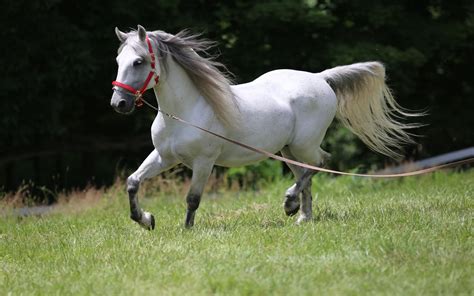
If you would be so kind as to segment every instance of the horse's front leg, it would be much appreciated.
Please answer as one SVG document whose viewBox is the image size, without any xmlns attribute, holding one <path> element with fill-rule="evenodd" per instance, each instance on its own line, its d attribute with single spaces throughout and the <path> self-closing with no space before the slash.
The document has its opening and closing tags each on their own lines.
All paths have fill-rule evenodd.
<svg viewBox="0 0 474 296">
<path fill-rule="evenodd" d="M 139 206 L 137 194 L 140 183 L 144 180 L 153 177 L 162 172 L 179 163 L 173 159 L 162 158 L 159 154 L 157 150 L 153 150 L 149 155 L 135 172 L 127 178 L 127 189 L 129 197 L 131 218 L 133 220 L 143 227 L 148 230 L 153 230 L 155 226 L 154 216 L 150 213 L 142 210 Z"/>
<path fill-rule="evenodd" d="M 207 159 L 203 160 L 194 161 L 192 168 L 193 172 L 191 181 L 191 185 L 188 193 L 186 197 L 187 207 L 185 219 L 185 228 L 191 228 L 194 224 L 195 213 L 199 206 L 201 198 L 204 188 L 211 173 L 213 168 L 214 162 Z"/>
</svg>

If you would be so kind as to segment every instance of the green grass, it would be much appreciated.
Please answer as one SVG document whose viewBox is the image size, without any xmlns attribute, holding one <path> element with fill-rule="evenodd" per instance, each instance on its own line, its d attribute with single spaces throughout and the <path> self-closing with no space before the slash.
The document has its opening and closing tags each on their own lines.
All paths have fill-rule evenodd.
<svg viewBox="0 0 474 296">
<path fill-rule="evenodd" d="M 197 215 L 195 229 L 185 230 L 182 226 L 185 208 L 184 197 L 170 196 L 158 192 L 152 197 L 140 198 L 143 208 L 155 214 L 157 226 L 153 232 L 143 230 L 128 218 L 128 202 L 122 187 L 109 190 L 95 205 L 77 210 L 64 207 L 41 217 L 2 217 L 0 221 L 0 294 L 83 295 L 95 294 L 118 295 L 320 295 L 348 295 L 394 294 L 405 295 L 440 294 L 471 295 L 474 288 L 473 220 L 474 174 L 473 170 L 463 173 L 438 173 L 423 177 L 384 181 L 343 178 L 332 179 L 324 176 L 314 177 L 315 205 L 315 220 L 299 227 L 294 224 L 295 218 L 286 218 L 282 208 L 282 195 L 292 181 L 282 180 L 274 183 L 259 192 L 209 194 L 204 197 Z"/>
</svg>

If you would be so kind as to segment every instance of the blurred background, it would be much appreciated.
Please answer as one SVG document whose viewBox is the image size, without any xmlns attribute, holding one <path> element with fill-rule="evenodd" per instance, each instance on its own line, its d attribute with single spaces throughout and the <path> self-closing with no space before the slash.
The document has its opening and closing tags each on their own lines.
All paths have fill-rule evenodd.
<svg viewBox="0 0 474 296">
<path fill-rule="evenodd" d="M 136 168 L 153 148 L 150 139 L 150 125 L 156 113 L 144 107 L 130 116 L 119 115 L 110 107 L 111 83 L 117 73 L 115 58 L 119 43 L 114 33 L 115 26 L 126 32 L 140 24 L 149 30 L 163 30 L 173 34 L 187 28 L 219 43 L 214 52 L 235 76 L 236 83 L 247 82 L 268 71 L 279 68 L 289 68 L 317 72 L 339 65 L 378 59 L 386 65 L 389 85 L 401 105 L 411 109 L 428 111 L 428 115 L 418 120 L 427 125 L 415 131 L 418 144 L 405 148 L 406 162 L 472 146 L 474 138 L 474 77 L 472 69 L 474 64 L 474 2 L 470 0 L 449 1 L 443 0 L 418 1 L 332 0 L 213 1 L 205 0 L 152 0 L 148 1 L 122 0 L 109 1 L 17 0 L 4 5 L 0 13 L 2 49 L 0 64 L 2 69 L 0 111 L 0 191 L 11 191 L 21 187 L 42 191 L 38 198 L 47 203 L 53 203 L 57 192 L 88 185 L 107 186 L 119 176 L 125 176 Z M 335 122 L 328 133 L 323 147 L 334 155 L 330 167 L 337 169 L 366 169 L 387 166 L 391 161 L 370 151 L 350 133 Z M 217 173 L 236 176 L 241 184 L 260 177 L 271 177 L 285 170 L 280 163 L 267 161 L 257 166 L 227 170 L 218 169 Z M 183 169 L 178 175 L 190 173 Z M 150 92 L 146 98 L 154 100 Z"/>
</svg>

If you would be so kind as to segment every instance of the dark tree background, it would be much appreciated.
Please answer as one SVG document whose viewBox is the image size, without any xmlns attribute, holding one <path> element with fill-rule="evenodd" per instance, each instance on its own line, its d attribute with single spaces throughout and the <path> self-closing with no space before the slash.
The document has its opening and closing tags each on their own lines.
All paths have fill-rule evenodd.
<svg viewBox="0 0 474 296">
<path fill-rule="evenodd" d="M 0 83 L 0 187 L 11 191 L 27 180 L 54 190 L 83 186 L 89 182 L 99 185 L 109 184 L 118 172 L 136 167 L 152 149 L 149 128 L 154 115 L 151 110 L 143 109 L 128 117 L 116 114 L 109 105 L 112 81 L 116 74 L 115 56 L 118 45 L 114 32 L 115 25 L 125 31 L 141 24 L 150 30 L 162 29 L 173 34 L 186 27 L 220 43 L 215 52 L 236 76 L 236 82 L 246 82 L 272 69 L 289 68 L 318 72 L 338 65 L 378 59 L 386 65 L 390 85 L 401 105 L 413 109 L 428 110 L 429 115 L 420 120 L 428 125 L 415 132 L 422 135 L 417 146 L 407 148 L 406 155 L 408 159 L 417 159 L 472 146 L 474 138 L 474 97 L 472 68 L 474 64 L 474 2 L 470 0 L 449 1 L 445 0 L 416 1 L 334 0 L 209 1 L 201 0 L 188 1 L 170 0 L 153 1 L 119 0 L 112 1 L 18 0 L 2 5 L 0 34 L 2 42 L 0 60 L 2 72 Z M 336 167 L 345 168 L 359 164 L 384 163 L 384 159 L 367 150 L 359 141 L 335 124 L 324 146 L 333 153 Z"/>
</svg>

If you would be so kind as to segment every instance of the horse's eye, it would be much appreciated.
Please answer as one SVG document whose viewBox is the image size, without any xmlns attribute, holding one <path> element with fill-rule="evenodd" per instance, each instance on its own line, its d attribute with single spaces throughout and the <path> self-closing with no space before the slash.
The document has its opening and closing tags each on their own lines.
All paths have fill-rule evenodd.
<svg viewBox="0 0 474 296">
<path fill-rule="evenodd" d="M 143 60 L 142 59 L 138 59 L 133 62 L 133 66 L 138 66 L 142 64 L 143 62 Z"/>
</svg>

